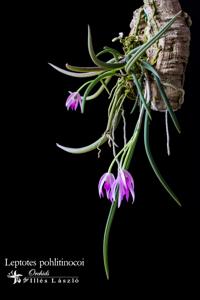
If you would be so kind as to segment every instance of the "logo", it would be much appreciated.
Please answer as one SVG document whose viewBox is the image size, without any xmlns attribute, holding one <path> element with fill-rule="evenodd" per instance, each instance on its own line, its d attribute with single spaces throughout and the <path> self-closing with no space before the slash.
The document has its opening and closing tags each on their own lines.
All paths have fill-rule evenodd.
<svg viewBox="0 0 200 300">
<path fill-rule="evenodd" d="M 24 275 L 20 274 L 17 274 L 17 271 L 10 271 L 12 272 L 8 273 L 7 277 L 10 278 L 12 278 L 14 280 L 13 283 L 14 284 L 22 282 L 21 281 L 20 277 Z"/>
<path fill-rule="evenodd" d="M 82 269 L 84 268 L 85 264 L 84 258 L 80 259 L 68 259 L 53 257 L 55 258 L 50 257 L 46 259 L 38 259 L 12 260 L 5 258 L 4 263 L 5 268 L 9 268 L 6 273 L 8 279 L 11 284 L 18 285 L 41 285 L 45 284 L 58 285 L 72 285 L 77 286 L 80 281 L 79 275 Z"/>
</svg>

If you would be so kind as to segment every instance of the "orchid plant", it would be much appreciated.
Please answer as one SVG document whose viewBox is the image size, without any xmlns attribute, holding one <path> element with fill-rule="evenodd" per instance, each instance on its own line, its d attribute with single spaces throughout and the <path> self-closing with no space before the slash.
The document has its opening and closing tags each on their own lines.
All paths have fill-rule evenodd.
<svg viewBox="0 0 200 300">
<path fill-rule="evenodd" d="M 66 101 L 66 105 L 67 109 L 76 110 L 79 108 L 83 114 L 88 101 L 95 99 L 105 90 L 108 92 L 109 103 L 108 110 L 108 119 L 106 129 L 100 138 L 93 143 L 85 147 L 79 148 L 70 148 L 57 144 L 58 147 L 67 152 L 75 154 L 79 154 L 91 151 L 97 149 L 107 141 L 112 148 L 113 155 L 113 159 L 108 169 L 99 180 L 98 189 L 100 197 L 106 197 L 111 202 L 111 206 L 106 225 L 103 242 L 103 253 L 104 265 L 107 278 L 109 278 L 108 253 L 108 244 L 110 231 L 112 223 L 117 207 L 119 208 L 123 200 L 129 201 L 130 197 L 134 203 L 135 196 L 134 185 L 134 180 L 130 172 L 128 171 L 139 135 L 143 126 L 145 151 L 151 166 L 160 183 L 180 207 L 181 205 L 177 197 L 162 176 L 156 164 L 151 152 L 149 141 L 149 129 L 152 118 L 151 111 L 151 80 L 155 81 L 161 96 L 167 108 L 166 111 L 169 114 L 176 129 L 180 134 L 180 127 L 176 116 L 166 95 L 164 86 L 161 81 L 159 74 L 148 60 L 146 52 L 150 47 L 162 37 L 181 13 L 180 11 L 163 27 L 152 37 L 142 44 L 136 37 L 125 37 L 121 34 L 112 41 L 119 40 L 123 47 L 123 54 L 114 48 L 106 47 L 97 54 L 95 53 L 92 40 L 91 30 L 88 25 L 88 50 L 95 67 L 79 67 L 66 64 L 66 70 L 58 67 L 50 63 L 51 67 L 66 75 L 78 78 L 93 78 L 86 82 L 79 88 L 75 92 L 71 92 Z M 124 112 L 124 103 L 128 99 L 133 101 L 133 107 L 131 113 L 138 113 L 136 124 L 134 128 L 132 136 L 127 141 L 126 132 L 126 120 Z M 115 139 L 115 132 L 121 120 L 123 124 L 123 135 L 124 145 L 119 151 Z M 111 55 L 110 60 L 105 61 L 100 58 L 105 54 Z M 112 81 L 112 87 L 109 86 Z M 97 89 L 93 92 L 96 87 Z"/>
</svg>

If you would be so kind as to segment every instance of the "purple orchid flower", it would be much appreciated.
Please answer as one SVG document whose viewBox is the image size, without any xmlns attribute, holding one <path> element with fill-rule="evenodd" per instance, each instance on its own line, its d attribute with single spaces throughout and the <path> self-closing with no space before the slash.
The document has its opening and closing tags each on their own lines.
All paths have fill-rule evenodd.
<svg viewBox="0 0 200 300">
<path fill-rule="evenodd" d="M 135 196 L 134 187 L 134 183 L 132 175 L 126 170 L 122 169 L 119 169 L 117 178 L 114 183 L 112 187 L 112 198 L 114 202 L 114 200 L 118 191 L 118 207 L 122 206 L 121 205 L 121 203 L 125 195 L 127 202 L 131 193 L 131 195 L 134 203 Z"/>
<path fill-rule="evenodd" d="M 67 110 L 71 109 L 72 110 L 77 110 L 78 104 L 80 107 L 82 111 L 82 99 L 81 95 L 77 92 L 69 92 L 70 94 L 67 99 L 66 102 L 65 107 L 66 105 Z"/>
<path fill-rule="evenodd" d="M 113 174 L 108 172 L 104 174 L 103 174 L 99 181 L 98 187 L 99 193 L 100 198 L 104 196 L 104 192 L 103 189 L 105 190 L 107 198 L 112 202 L 113 201 L 112 192 L 112 187 L 115 181 L 115 178 Z"/>
<path fill-rule="evenodd" d="M 132 175 L 126 170 L 122 169 L 119 169 L 117 179 L 115 179 L 114 175 L 111 173 L 104 173 L 100 179 L 98 187 L 99 192 L 99 196 L 102 197 L 104 196 L 104 191 L 102 190 L 105 190 L 107 198 L 108 199 L 112 202 L 116 200 L 116 195 L 118 192 L 118 206 L 119 208 L 124 197 L 125 197 L 128 202 L 128 200 L 131 193 L 131 195 L 134 203 L 135 196 L 134 187 L 134 183 Z"/>
</svg>

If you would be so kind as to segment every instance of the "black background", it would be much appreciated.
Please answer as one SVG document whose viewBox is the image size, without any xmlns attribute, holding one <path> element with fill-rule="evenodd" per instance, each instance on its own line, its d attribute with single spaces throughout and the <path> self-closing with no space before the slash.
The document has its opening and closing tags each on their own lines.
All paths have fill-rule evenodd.
<svg viewBox="0 0 200 300">
<path fill-rule="evenodd" d="M 104 228 L 110 205 L 106 199 L 99 199 L 97 185 L 99 178 L 107 169 L 111 156 L 106 146 L 102 147 L 101 158 L 97 160 L 97 152 L 76 156 L 68 154 L 57 148 L 55 143 L 77 147 L 91 143 L 104 132 L 106 121 L 106 94 L 87 105 L 85 114 L 67 112 L 64 106 L 69 90 L 73 91 L 78 87 L 81 81 L 64 76 L 49 67 L 49 61 L 63 68 L 66 62 L 76 65 L 91 65 L 87 49 L 87 23 L 91 25 L 95 47 L 98 52 L 104 45 L 112 46 L 111 39 L 121 31 L 128 33 L 133 10 L 141 5 L 142 1 L 127 1 L 127 3 L 102 2 L 81 4 L 74 1 L 64 4 L 58 2 L 41 7 L 39 3 L 11 6 L 4 9 L 6 17 L 3 23 L 5 41 L 2 47 L 5 52 L 1 59 L 6 71 L 2 71 L 3 82 L 2 91 L 2 113 L 1 198 L 1 248 L 2 252 L 1 267 L 5 256 L 11 259 L 27 259 L 44 257 L 85 258 L 85 267 L 81 277 L 79 288 L 99 287 L 103 288 L 114 287 L 122 280 L 128 283 L 136 289 L 141 283 L 153 291 L 157 290 L 158 285 L 169 291 L 175 286 L 183 290 L 189 286 L 189 279 L 194 280 L 193 287 L 195 287 L 195 271 L 198 267 L 197 245 L 199 220 L 199 165 L 198 146 L 199 132 L 198 55 L 199 51 L 197 38 L 199 29 L 198 16 L 198 1 L 181 1 L 183 9 L 191 15 L 193 20 L 190 62 L 187 69 L 185 88 L 186 93 L 184 106 L 177 114 L 182 128 L 180 137 L 171 125 L 171 156 L 167 158 L 164 132 L 165 128 L 162 114 L 154 112 L 151 130 L 152 150 L 163 174 L 181 199 L 183 207 L 179 208 L 161 187 L 151 170 L 144 152 L 143 139 L 141 135 L 130 169 L 134 176 L 136 187 L 136 199 L 134 205 L 124 203 L 117 212 L 111 233 L 110 244 L 110 267 L 111 277 L 108 283 L 105 278 L 102 259 L 102 241 Z M 4 284 L 9 288 L 15 288 L 4 278 Z M 69 287 L 64 287 L 67 293 Z M 33 286 L 34 291 L 39 287 Z"/>
</svg>

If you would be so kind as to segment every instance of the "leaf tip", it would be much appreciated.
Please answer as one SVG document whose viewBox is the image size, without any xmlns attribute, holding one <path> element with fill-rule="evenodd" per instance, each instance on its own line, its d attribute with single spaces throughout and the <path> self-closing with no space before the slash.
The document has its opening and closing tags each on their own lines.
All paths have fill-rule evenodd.
<svg viewBox="0 0 200 300">
<path fill-rule="evenodd" d="M 56 143 L 56 146 L 61 149 L 62 149 L 63 146 L 59 145 L 61 144 Z"/>
<path fill-rule="evenodd" d="M 180 205 L 178 206 L 182 208 L 182 204 L 177 200 L 177 204 Z"/>
<path fill-rule="evenodd" d="M 106 277 L 108 281 L 109 279 L 109 273 L 107 269 L 106 271 Z"/>
</svg>

